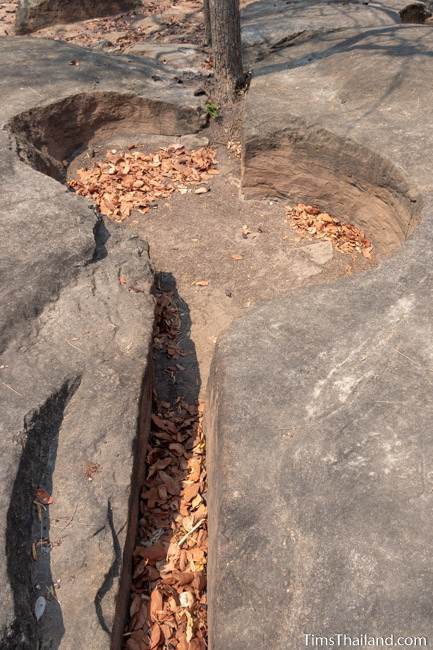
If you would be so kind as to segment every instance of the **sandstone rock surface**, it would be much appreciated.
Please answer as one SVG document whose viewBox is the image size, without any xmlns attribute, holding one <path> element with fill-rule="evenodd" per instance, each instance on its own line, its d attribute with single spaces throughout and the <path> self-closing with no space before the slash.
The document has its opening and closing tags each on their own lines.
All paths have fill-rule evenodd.
<svg viewBox="0 0 433 650">
<path fill-rule="evenodd" d="M 201 48 L 193 44 L 183 43 L 166 44 L 147 41 L 143 41 L 134 44 L 127 49 L 127 53 L 145 57 L 158 63 L 183 72 L 187 72 L 202 75 L 209 73 L 209 69 L 205 68 L 204 65 L 208 57 L 207 53 Z"/>
<path fill-rule="evenodd" d="M 210 533 L 209 602 L 210 645 L 215 650 L 248 650 L 253 642 L 256 650 L 297 650 L 306 646 L 305 633 L 328 637 L 342 631 L 349 635 L 433 637 L 432 572 L 429 549 L 433 531 L 431 463 L 433 455 L 431 429 L 433 352 L 431 343 L 433 251 L 431 241 L 433 198 L 432 168 L 426 154 L 433 146 L 428 116 L 431 112 L 433 28 L 398 26 L 328 34 L 263 62 L 253 78 L 246 105 L 243 162 L 243 188 L 248 196 L 277 196 L 317 203 L 364 227 L 379 247 L 395 254 L 365 274 L 291 294 L 286 298 L 264 303 L 236 322 L 218 343 L 209 383 L 208 410 L 208 439 Z"/>
<path fill-rule="evenodd" d="M 65 166 L 79 148 L 117 133 L 181 135 L 199 129 L 205 120 L 201 105 L 191 90 L 176 90 L 165 70 L 132 57 L 111 57 L 53 42 L 17 38 L 0 40 L 1 87 L 0 174 L 0 458 L 0 542 L 6 556 L 0 561 L 0 647 L 4 649 L 106 649 L 119 643 L 127 598 L 137 496 L 130 484 L 140 485 L 141 452 L 144 446 L 150 401 L 150 369 L 148 361 L 153 321 L 152 272 L 146 242 L 127 236 L 124 230 L 101 221 L 90 206 L 63 186 Z M 54 502 L 39 515 L 33 501 L 38 486 L 52 494 Z M 46 600 L 45 612 L 37 622 L 34 606 L 41 596 Z"/>
<path fill-rule="evenodd" d="M 358 0 L 320 0 L 314 3 L 307 0 L 258 0 L 247 5 L 242 12 L 242 39 L 245 59 L 251 64 L 267 56 L 272 51 L 280 50 L 318 35 L 350 28 L 369 28 L 390 26 L 400 23 L 399 11 L 407 4 L 402 0 L 386 0 L 386 2 L 373 2 Z"/>
</svg>

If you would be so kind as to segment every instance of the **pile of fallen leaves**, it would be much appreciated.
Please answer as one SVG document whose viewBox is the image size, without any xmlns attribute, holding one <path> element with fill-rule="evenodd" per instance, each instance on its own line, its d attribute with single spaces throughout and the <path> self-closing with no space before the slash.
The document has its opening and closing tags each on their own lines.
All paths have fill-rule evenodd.
<svg viewBox="0 0 433 650">
<path fill-rule="evenodd" d="M 147 0 L 133 10 L 116 15 L 81 21 L 76 24 L 44 28 L 32 35 L 58 40 L 62 40 L 86 47 L 95 47 L 106 49 L 114 48 L 120 53 L 132 45 L 143 40 L 165 42 L 182 42 L 203 44 L 204 29 L 201 0 Z"/>
<path fill-rule="evenodd" d="M 202 425 L 202 407 L 187 404 L 180 396 L 172 403 L 154 399 L 151 432 L 148 446 L 146 479 L 141 492 L 138 539 L 134 554 L 133 575 L 130 609 L 130 618 L 125 635 L 125 650 L 205 650 L 207 646 L 207 603 L 206 588 L 207 528 L 205 442 Z M 180 326 L 180 318 L 171 292 L 162 292 L 158 297 L 154 350 L 165 352 L 169 358 L 178 357 L 180 353 L 175 342 Z"/>
<path fill-rule="evenodd" d="M 350 223 L 344 223 L 333 217 L 327 213 L 321 212 L 319 208 L 301 203 L 293 207 L 289 207 L 287 210 L 290 225 L 301 234 L 316 239 L 323 239 L 331 241 L 339 251 L 347 254 L 360 253 L 367 258 L 371 258 L 373 247 L 371 241 L 366 238 L 362 230 Z"/>
<path fill-rule="evenodd" d="M 105 159 L 97 163 L 89 169 L 80 169 L 77 173 L 78 178 L 69 182 L 69 186 L 80 195 L 88 198 L 98 206 L 102 214 L 116 221 L 122 221 L 129 217 L 134 208 L 146 214 L 158 199 L 166 198 L 175 191 L 183 193 L 188 192 L 188 186 L 202 183 L 219 172 L 215 167 L 215 150 L 210 147 L 188 150 L 182 145 L 176 144 L 148 154 L 137 151 L 119 152 L 115 150 L 107 151 Z"/>
</svg>

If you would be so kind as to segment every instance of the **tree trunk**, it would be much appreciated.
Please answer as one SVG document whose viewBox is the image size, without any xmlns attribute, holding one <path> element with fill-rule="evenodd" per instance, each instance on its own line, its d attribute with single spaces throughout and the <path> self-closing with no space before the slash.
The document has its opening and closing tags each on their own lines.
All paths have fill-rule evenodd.
<svg viewBox="0 0 433 650">
<path fill-rule="evenodd" d="M 239 0 L 210 0 L 210 9 L 214 66 L 218 88 L 222 95 L 228 97 L 233 97 L 237 89 L 243 85 L 244 79 L 242 64 Z"/>
<path fill-rule="evenodd" d="M 203 0 L 203 11 L 204 17 L 205 35 L 206 45 L 211 45 L 212 40 L 211 29 L 211 24 L 210 11 L 209 0 Z"/>
</svg>

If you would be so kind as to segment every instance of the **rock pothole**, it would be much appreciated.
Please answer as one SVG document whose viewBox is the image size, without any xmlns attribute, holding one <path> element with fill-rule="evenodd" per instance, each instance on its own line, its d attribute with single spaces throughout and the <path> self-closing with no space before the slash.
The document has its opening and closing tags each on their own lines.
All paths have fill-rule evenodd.
<svg viewBox="0 0 433 650">
<path fill-rule="evenodd" d="M 107 136 L 111 137 L 135 138 L 139 135 L 150 134 L 161 134 L 168 135 L 198 130 L 206 124 L 206 117 L 200 107 L 185 106 L 184 111 L 175 103 L 168 102 L 166 97 L 159 99 L 157 90 L 152 98 L 114 92 L 80 93 L 55 103 L 21 113 L 11 120 L 8 127 L 15 140 L 19 157 L 35 169 L 60 181 L 65 181 L 67 166 L 82 150 L 107 140 Z"/>
<path fill-rule="evenodd" d="M 252 119 L 245 127 L 245 152 L 243 160 L 243 190 L 247 198 L 270 196 L 289 197 L 297 202 L 318 205 L 322 210 L 331 212 L 343 221 L 350 221 L 364 230 L 373 241 L 380 258 L 395 253 L 414 231 L 421 208 L 421 197 L 409 189 L 407 181 L 390 161 L 357 144 L 349 138 L 340 138 L 328 131 L 303 124 L 302 119 L 296 119 L 284 113 L 280 115 L 274 114 L 272 123 L 272 136 Z"/>
</svg>

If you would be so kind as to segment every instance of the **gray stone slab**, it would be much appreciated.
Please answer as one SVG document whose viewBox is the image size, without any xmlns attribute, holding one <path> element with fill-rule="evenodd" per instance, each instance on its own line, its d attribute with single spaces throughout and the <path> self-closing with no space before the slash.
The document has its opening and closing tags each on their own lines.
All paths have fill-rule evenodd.
<svg viewBox="0 0 433 650">
<path fill-rule="evenodd" d="M 286 59 L 274 60 L 254 77 L 246 104 L 243 185 L 247 195 L 279 195 L 295 200 L 310 200 L 363 225 L 383 254 L 395 252 L 365 274 L 305 290 L 258 307 L 234 324 L 218 343 L 209 382 L 208 435 L 210 534 L 209 602 L 210 645 L 215 650 L 269 650 L 306 648 L 305 633 L 326 637 L 340 633 L 377 636 L 397 635 L 433 638 L 430 542 L 433 531 L 431 470 L 433 447 L 431 434 L 432 319 L 431 292 L 433 257 L 431 242 L 433 185 L 429 156 L 433 143 L 430 127 L 433 39 L 433 29 L 419 26 L 356 31 L 311 42 L 310 52 L 291 50 Z"/>
<path fill-rule="evenodd" d="M 0 563 L 0 646 L 5 649 L 67 649 L 120 647 L 123 618 L 128 600 L 128 582 L 138 503 L 138 488 L 151 401 L 149 354 L 153 322 L 152 271 L 145 242 L 127 236 L 123 228 L 103 223 L 86 201 L 68 191 L 60 181 L 65 177 L 65 163 L 92 140 L 134 132 L 134 137 L 151 133 L 177 136 L 199 130 L 205 120 L 200 101 L 193 96 L 193 90 L 176 89 L 165 69 L 132 57 L 115 58 L 55 42 L 17 38 L 0 40 L 1 89 L 0 150 L 0 544 L 5 551 Z M 39 519 L 33 501 L 38 486 L 52 493 L 54 501 Z M 35 605 L 39 596 L 46 598 L 46 609 L 38 622 L 35 617 Z M 49 537 L 52 546 L 39 542 Z"/>
<path fill-rule="evenodd" d="M 176 71 L 144 57 L 110 55 L 56 41 L 18 37 L 13 39 L 0 37 L 0 55 L 3 65 L 0 86 L 4 120 L 34 107 L 58 101 L 76 94 L 99 92 L 113 92 L 125 95 L 125 104 L 128 97 L 133 94 L 155 108 L 153 115 L 144 125 L 149 132 L 175 135 L 194 132 L 204 126 L 203 98 L 194 97 L 194 86 L 182 87 L 175 79 Z M 157 118 L 158 112 L 166 117 L 165 122 Z"/>
<path fill-rule="evenodd" d="M 247 5 L 242 12 L 242 37 L 246 60 L 251 64 L 267 55 L 270 51 L 285 48 L 295 42 L 312 36 L 342 29 L 386 26 L 400 23 L 399 11 L 407 4 L 402 0 L 388 0 L 384 2 L 363 2 L 359 0 L 319 0 L 312 2 L 308 0 L 259 0 Z"/>
<path fill-rule="evenodd" d="M 175 43 L 171 44 L 157 43 L 150 41 L 143 41 L 134 44 L 127 48 L 125 52 L 139 56 L 144 56 L 149 59 L 153 60 L 172 69 L 176 69 L 182 72 L 188 72 L 201 75 L 209 74 L 209 70 L 203 66 L 208 58 L 208 54 L 203 49 L 193 44 L 183 43 Z"/>
</svg>

